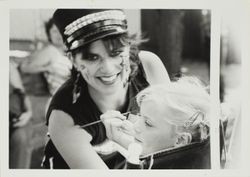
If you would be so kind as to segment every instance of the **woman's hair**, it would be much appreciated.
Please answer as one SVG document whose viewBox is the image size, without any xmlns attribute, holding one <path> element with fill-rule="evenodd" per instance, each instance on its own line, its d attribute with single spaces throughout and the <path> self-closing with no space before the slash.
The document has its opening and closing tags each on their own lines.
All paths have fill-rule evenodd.
<svg viewBox="0 0 250 177">
<path fill-rule="evenodd" d="M 178 80 L 167 85 L 154 85 L 147 88 L 140 92 L 136 97 L 138 105 L 141 106 L 142 102 L 153 101 L 158 110 L 162 111 L 168 115 L 169 111 L 173 111 L 175 117 L 166 116 L 168 123 L 175 125 L 183 132 L 187 132 L 191 134 L 193 141 L 204 139 L 200 136 L 203 136 L 205 132 L 203 132 L 199 127 L 204 124 L 208 131 L 208 122 L 210 115 L 210 97 L 205 88 L 197 78 L 191 77 L 183 77 Z"/>
<path fill-rule="evenodd" d="M 138 57 L 139 50 L 138 47 L 141 42 L 145 42 L 137 37 L 137 35 L 130 35 L 127 33 L 125 33 L 123 34 L 108 36 L 102 39 L 104 43 L 105 48 L 109 51 L 115 49 L 117 49 L 121 47 L 129 45 L 130 47 L 130 58 L 129 56 L 130 62 L 130 66 L 131 70 L 130 77 L 132 77 L 136 75 L 138 69 L 138 65 L 140 62 L 139 58 Z M 80 53 L 82 54 L 82 58 L 87 58 L 87 57 L 89 50 L 89 45 L 91 44 L 87 44 L 74 50 L 70 51 L 74 60 L 76 54 Z M 72 71 L 72 78 L 75 79 L 77 74 L 77 72 L 75 68 L 73 66 Z"/>
<path fill-rule="evenodd" d="M 45 23 L 45 31 L 49 42 L 52 42 L 51 37 L 50 31 L 54 24 L 54 22 L 52 18 L 51 18 L 46 22 Z"/>
</svg>

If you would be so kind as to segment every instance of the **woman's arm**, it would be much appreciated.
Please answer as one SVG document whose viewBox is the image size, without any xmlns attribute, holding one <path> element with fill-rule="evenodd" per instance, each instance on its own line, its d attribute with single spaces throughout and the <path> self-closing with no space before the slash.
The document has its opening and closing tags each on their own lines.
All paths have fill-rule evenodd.
<svg viewBox="0 0 250 177">
<path fill-rule="evenodd" d="M 151 52 L 146 51 L 142 51 L 139 53 L 139 57 L 141 61 L 144 68 L 147 79 L 147 81 L 151 84 L 149 85 L 160 84 L 168 84 L 170 83 L 170 79 L 167 71 L 161 60 L 158 56 Z"/>
<path fill-rule="evenodd" d="M 68 164 L 70 168 L 75 169 L 107 169 L 107 166 L 94 150 L 90 142 L 92 138 L 90 134 L 89 134 L 84 130 L 74 124 L 73 119 L 69 115 L 62 111 L 54 110 L 51 114 L 49 121 L 49 132 L 52 140 L 55 146 L 59 152 Z"/>
</svg>

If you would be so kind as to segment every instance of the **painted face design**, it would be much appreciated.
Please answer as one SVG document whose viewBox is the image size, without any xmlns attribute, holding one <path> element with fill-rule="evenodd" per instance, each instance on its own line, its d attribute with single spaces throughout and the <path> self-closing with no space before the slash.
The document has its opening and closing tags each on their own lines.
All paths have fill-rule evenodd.
<svg viewBox="0 0 250 177">
<path fill-rule="evenodd" d="M 146 155 L 152 153 L 165 149 L 174 145 L 176 138 L 176 127 L 166 121 L 166 116 L 175 116 L 173 115 L 166 115 L 165 111 L 161 110 L 156 107 L 155 108 L 155 103 L 151 101 L 146 101 L 141 104 L 141 106 L 140 115 L 134 125 L 135 133 L 135 140 L 142 145 L 143 150 L 142 155 Z M 151 108 L 154 107 L 154 109 Z"/>
<path fill-rule="evenodd" d="M 76 66 L 90 87 L 90 88 L 103 93 L 110 93 L 118 91 L 123 87 L 126 82 L 128 78 L 130 73 L 129 52 L 129 46 L 124 46 L 120 48 L 116 49 L 112 51 L 107 51 L 102 40 L 98 40 L 90 44 L 89 50 L 87 58 L 82 58 L 82 54 L 76 54 L 75 60 Z"/>
</svg>

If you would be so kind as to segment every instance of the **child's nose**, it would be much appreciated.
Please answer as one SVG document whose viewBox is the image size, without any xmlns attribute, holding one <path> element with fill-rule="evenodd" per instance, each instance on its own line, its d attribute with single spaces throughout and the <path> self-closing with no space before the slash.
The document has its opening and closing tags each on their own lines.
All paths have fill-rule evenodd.
<svg viewBox="0 0 250 177">
<path fill-rule="evenodd" d="M 134 124 L 134 129 L 136 133 L 141 133 L 144 129 L 143 121 L 140 119 L 138 119 Z"/>
</svg>

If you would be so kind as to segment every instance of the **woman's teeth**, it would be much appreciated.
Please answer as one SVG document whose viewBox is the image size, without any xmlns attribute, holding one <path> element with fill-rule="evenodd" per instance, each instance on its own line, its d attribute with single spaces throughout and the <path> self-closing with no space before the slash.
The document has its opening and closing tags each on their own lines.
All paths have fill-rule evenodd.
<svg viewBox="0 0 250 177">
<path fill-rule="evenodd" d="M 114 76 L 104 76 L 100 77 L 101 80 L 105 82 L 111 82 L 116 79 L 117 75 L 112 75 Z"/>
</svg>

